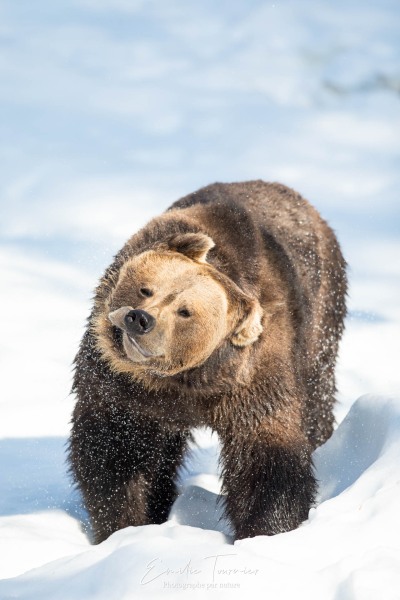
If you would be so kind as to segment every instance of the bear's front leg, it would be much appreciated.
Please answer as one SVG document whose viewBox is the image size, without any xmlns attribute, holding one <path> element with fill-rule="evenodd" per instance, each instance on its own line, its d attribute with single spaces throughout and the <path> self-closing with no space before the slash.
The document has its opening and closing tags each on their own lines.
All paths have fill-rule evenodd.
<svg viewBox="0 0 400 600">
<path fill-rule="evenodd" d="M 78 408 L 74 414 L 69 453 L 71 469 L 80 487 L 89 513 L 95 542 L 100 543 L 112 533 L 127 526 L 164 522 L 167 518 L 169 510 L 176 496 L 175 484 L 173 479 L 177 468 L 181 461 L 186 444 L 187 433 L 165 431 L 158 424 L 144 420 L 135 420 L 128 414 L 116 410 L 97 413 L 91 410 L 82 410 Z"/>
<path fill-rule="evenodd" d="M 222 444 L 221 456 L 223 468 L 223 487 L 226 494 L 225 509 L 234 529 L 236 540 L 259 535 L 272 535 L 294 529 L 307 519 L 309 510 L 313 503 L 316 491 L 316 482 L 313 472 L 310 447 L 307 439 L 299 430 L 295 431 L 292 422 L 286 432 L 282 424 L 269 417 L 257 427 L 251 430 L 242 425 L 220 435 Z"/>
</svg>

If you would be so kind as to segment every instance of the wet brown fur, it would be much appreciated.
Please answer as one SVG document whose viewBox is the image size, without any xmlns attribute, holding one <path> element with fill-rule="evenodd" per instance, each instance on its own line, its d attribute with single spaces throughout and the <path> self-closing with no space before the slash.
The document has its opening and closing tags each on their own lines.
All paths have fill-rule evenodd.
<svg viewBox="0 0 400 600">
<path fill-rule="evenodd" d="M 174 478 L 193 427 L 206 425 L 218 432 L 222 443 L 221 458 L 226 510 L 237 538 L 291 530 L 306 519 L 316 491 L 311 458 L 312 450 L 332 434 L 335 387 L 334 368 L 344 320 L 346 287 L 345 264 L 334 234 L 312 206 L 297 193 L 282 185 L 256 182 L 211 185 L 182 199 L 128 240 L 102 278 L 96 291 L 94 305 L 75 363 L 74 391 L 77 397 L 70 443 L 70 465 L 85 499 L 97 543 L 123 526 L 163 522 L 176 495 Z M 129 279 L 130 262 L 145 251 L 154 256 L 181 256 L 181 261 L 197 261 L 206 285 L 209 276 L 225 290 L 228 306 L 225 338 L 202 364 L 166 375 L 127 361 L 117 332 L 107 317 L 131 291 L 122 288 Z M 257 325 L 262 314 L 262 332 Z M 201 336 L 196 341 L 201 350 Z"/>
</svg>

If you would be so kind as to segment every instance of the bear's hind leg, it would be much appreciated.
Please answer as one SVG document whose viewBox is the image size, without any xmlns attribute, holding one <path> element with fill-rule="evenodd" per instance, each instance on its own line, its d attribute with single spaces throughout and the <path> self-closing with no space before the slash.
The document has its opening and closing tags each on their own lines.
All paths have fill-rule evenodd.
<svg viewBox="0 0 400 600">
<path fill-rule="evenodd" d="M 332 435 L 334 426 L 334 411 L 336 388 L 334 374 L 334 368 L 328 365 L 317 362 L 310 371 L 310 374 L 307 380 L 308 395 L 304 410 L 304 428 L 311 446 L 314 449 L 323 444 Z"/>
<path fill-rule="evenodd" d="M 157 469 L 151 483 L 151 490 L 149 495 L 147 512 L 150 522 L 156 524 L 160 524 L 166 521 L 172 505 L 177 496 L 177 491 L 175 482 L 175 478 L 178 467 L 181 465 L 189 434 L 188 432 L 179 432 L 175 433 L 170 433 L 166 435 L 163 446 L 160 450 L 159 460 Z"/>
</svg>

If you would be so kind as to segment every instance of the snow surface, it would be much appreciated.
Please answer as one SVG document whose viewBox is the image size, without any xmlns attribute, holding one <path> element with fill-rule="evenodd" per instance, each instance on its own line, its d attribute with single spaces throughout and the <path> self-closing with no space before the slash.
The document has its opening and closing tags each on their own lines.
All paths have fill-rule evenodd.
<svg viewBox="0 0 400 600">
<path fill-rule="evenodd" d="M 0 263 L 2 289 L 0 319 L 1 396 L 0 409 L 0 599 L 67 600 L 184 597 L 246 597 L 280 599 L 357 600 L 400 599 L 400 302 L 399 108 L 400 70 L 400 6 L 397 0 L 278 1 L 186 2 L 179 0 L 75 0 L 68 2 L 3 0 L 0 10 L 0 131 L 1 178 Z M 338 366 L 337 431 L 314 456 L 320 486 L 318 503 L 298 531 L 233 542 L 219 506 L 218 439 L 202 429 L 180 475 L 181 493 L 166 524 L 121 530 L 99 546 L 91 546 L 86 512 L 65 471 L 65 449 L 73 400 L 69 395 L 72 363 L 90 306 L 90 296 L 99 275 L 128 236 L 180 196 L 216 180 L 235 181 L 255 178 L 283 181 L 308 197 L 335 228 L 349 263 L 349 315 Z"/>
<path fill-rule="evenodd" d="M 34 487 L 44 501 L 53 503 L 54 509 L 49 511 L 39 504 L 34 514 L 3 517 L 1 543 L 11 568 L 18 561 L 20 571 L 38 564 L 38 567 L 18 577 L 0 581 L 0 596 L 3 600 L 14 598 L 47 600 L 81 598 L 93 599 L 174 597 L 181 592 L 190 593 L 190 597 L 203 597 L 213 592 L 220 598 L 241 597 L 248 592 L 263 598 L 267 589 L 269 597 L 314 599 L 331 598 L 365 598 L 376 600 L 385 588 L 385 598 L 398 599 L 400 588 L 400 551 L 398 539 L 398 508 L 400 500 L 400 401 L 366 395 L 354 403 L 349 413 L 328 442 L 315 452 L 316 469 L 320 485 L 318 506 L 310 511 L 309 520 L 297 530 L 269 538 L 261 536 L 232 543 L 225 524 L 218 523 L 216 463 L 217 447 L 215 442 L 207 448 L 205 438 L 199 440 L 202 447 L 199 458 L 189 466 L 190 476 L 182 481 L 183 490 L 167 524 L 125 528 L 98 546 L 90 546 L 73 517 L 64 514 L 72 509 L 72 504 L 66 505 L 61 493 L 67 486 L 62 474 L 53 479 L 55 465 L 48 455 L 63 456 L 59 441 L 45 440 L 40 457 L 31 441 L 25 443 L 25 454 L 20 453 L 21 463 L 34 449 L 35 460 L 27 458 L 26 472 L 17 465 L 11 444 L 5 444 L 2 455 L 3 464 L 11 463 L 10 471 L 16 469 L 32 484 L 19 492 L 26 495 L 24 504 L 29 505 L 29 495 Z M 12 514 L 13 497 L 9 507 L 5 504 L 4 511 Z M 11 473 L 11 486 L 17 486 Z M 203 474 L 193 475 L 199 468 Z"/>
</svg>

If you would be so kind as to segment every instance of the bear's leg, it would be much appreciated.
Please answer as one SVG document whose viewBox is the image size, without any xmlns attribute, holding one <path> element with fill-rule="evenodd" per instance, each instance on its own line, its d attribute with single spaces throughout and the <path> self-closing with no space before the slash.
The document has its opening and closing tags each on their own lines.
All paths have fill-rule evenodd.
<svg viewBox="0 0 400 600">
<path fill-rule="evenodd" d="M 269 419 L 265 427 L 261 426 L 255 430 L 242 430 L 232 436 L 232 429 L 226 438 L 220 434 L 222 445 L 221 455 L 223 470 L 223 487 L 226 494 L 225 509 L 234 529 L 236 539 L 261 535 L 272 535 L 294 529 L 307 519 L 309 510 L 313 503 L 316 491 L 316 482 L 314 477 L 311 456 L 311 449 L 306 436 L 299 431 L 294 436 L 292 431 L 285 436 L 272 434 L 274 427 Z M 281 423 L 275 429 L 281 430 Z"/>
<path fill-rule="evenodd" d="M 130 525 L 141 525 L 151 523 L 161 523 L 166 519 L 176 493 L 173 477 L 182 458 L 186 443 L 187 433 L 172 433 L 161 428 L 158 424 L 144 420 L 135 421 L 125 414 L 121 414 L 117 411 L 99 415 L 87 411 L 74 418 L 69 455 L 71 469 L 81 489 L 90 517 L 95 542 L 99 543 L 115 531 Z"/>
<path fill-rule="evenodd" d="M 148 516 L 151 523 L 160 524 L 166 521 L 172 505 L 177 496 L 177 491 L 175 481 L 175 476 L 178 468 L 181 464 L 189 436 L 189 432 L 178 432 L 166 435 L 159 457 L 158 468 L 152 480 L 151 490 L 148 501 Z"/>
<path fill-rule="evenodd" d="M 304 429 L 306 430 L 308 439 L 313 449 L 321 445 L 332 435 L 334 427 L 334 414 L 333 410 L 335 403 L 336 386 L 335 384 L 334 367 L 326 363 L 322 365 L 320 361 L 314 363 L 313 367 L 309 370 L 309 374 L 307 378 L 308 386 L 308 399 L 305 407 L 304 422 Z M 336 360 L 333 357 L 332 361 Z"/>
</svg>

